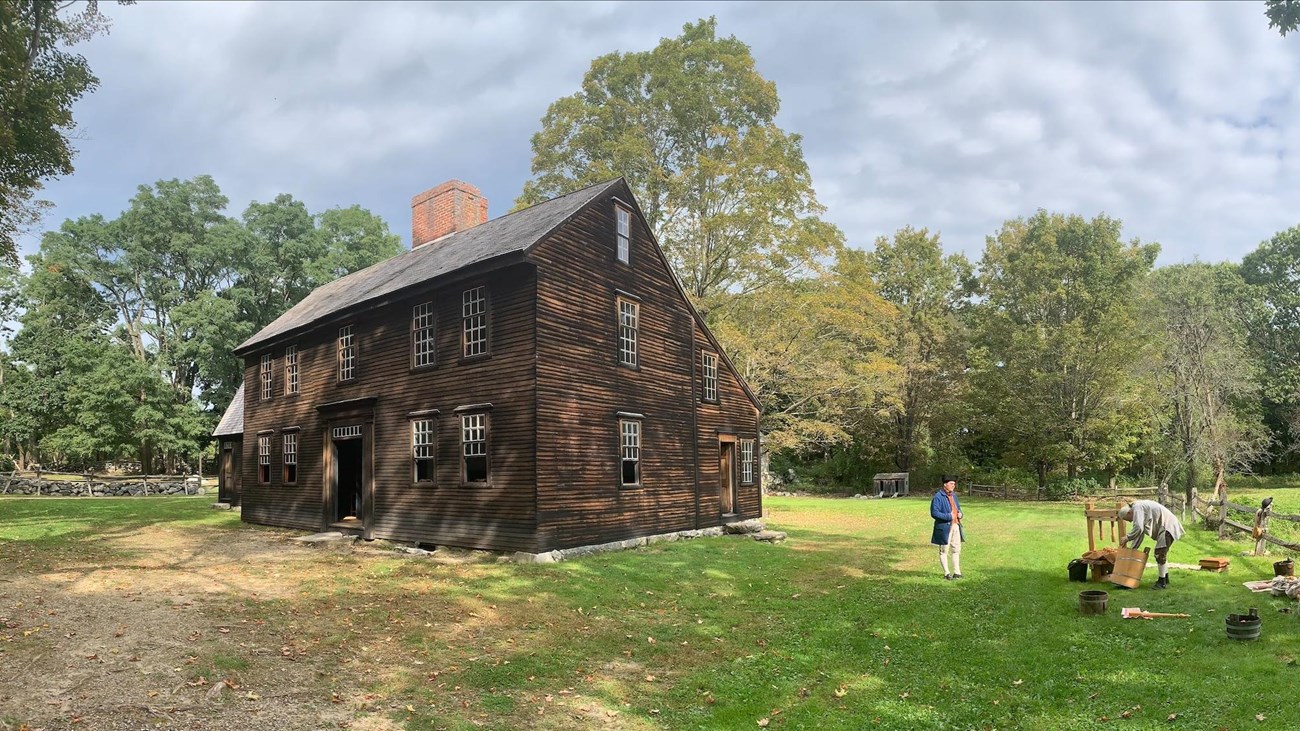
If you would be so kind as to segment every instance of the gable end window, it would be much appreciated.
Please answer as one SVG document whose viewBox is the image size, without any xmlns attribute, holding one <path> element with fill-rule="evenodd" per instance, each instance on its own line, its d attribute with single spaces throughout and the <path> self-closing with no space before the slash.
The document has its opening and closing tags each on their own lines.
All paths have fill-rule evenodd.
<svg viewBox="0 0 1300 731">
<path fill-rule="evenodd" d="M 717 403 L 718 399 L 718 355 L 708 352 L 702 352 L 702 397 L 704 401 Z"/>
<path fill-rule="evenodd" d="M 616 236 L 617 256 L 619 261 L 625 264 L 630 264 L 630 223 L 631 215 L 629 210 L 616 204 L 615 208 L 616 218 Z"/>
<path fill-rule="evenodd" d="M 463 334 L 462 338 L 463 348 L 463 357 L 468 358 L 487 354 L 488 334 L 486 287 L 480 286 L 463 291 Z"/>
<path fill-rule="evenodd" d="M 287 484 L 296 484 L 298 447 L 298 432 L 290 432 L 283 434 L 283 451 L 282 456 L 283 468 L 282 483 Z"/>
<path fill-rule="evenodd" d="M 619 339 L 619 364 L 635 368 L 638 364 L 638 354 L 637 350 L 639 326 L 639 304 L 619 297 L 617 301 L 618 309 Z"/>
<path fill-rule="evenodd" d="M 740 456 L 741 484 L 753 484 L 755 471 L 755 439 L 739 440 Z"/>
<path fill-rule="evenodd" d="M 285 352 L 285 362 L 284 366 L 285 372 L 285 394 L 290 395 L 297 394 L 299 390 L 298 365 L 296 346 L 287 346 Z"/>
<path fill-rule="evenodd" d="M 435 345 L 434 312 L 432 301 L 413 306 L 411 331 L 412 345 L 412 367 L 417 368 L 435 365 Z"/>
<path fill-rule="evenodd" d="M 273 358 L 271 354 L 265 354 L 261 356 L 260 367 L 260 392 L 261 400 L 270 400 L 273 394 L 272 390 L 273 386 Z"/>
<path fill-rule="evenodd" d="M 462 471 L 462 482 L 468 484 L 485 484 L 489 482 L 488 439 L 488 413 L 472 413 L 461 415 Z"/>
<path fill-rule="evenodd" d="M 620 459 L 621 471 L 620 484 L 625 487 L 641 486 L 640 454 L 641 450 L 641 421 L 628 419 L 619 419 L 620 443 Z"/>
<path fill-rule="evenodd" d="M 419 483 L 430 483 L 434 482 L 435 466 L 435 419 L 413 419 L 411 422 L 413 458 L 413 481 Z"/>
<path fill-rule="evenodd" d="M 259 484 L 270 484 L 271 464 L 270 457 L 271 437 L 268 435 L 258 437 L 258 480 Z"/>
<path fill-rule="evenodd" d="M 353 331 L 353 326 L 349 325 L 339 329 L 337 356 L 338 368 L 338 382 L 349 381 L 355 379 L 356 346 Z"/>
</svg>

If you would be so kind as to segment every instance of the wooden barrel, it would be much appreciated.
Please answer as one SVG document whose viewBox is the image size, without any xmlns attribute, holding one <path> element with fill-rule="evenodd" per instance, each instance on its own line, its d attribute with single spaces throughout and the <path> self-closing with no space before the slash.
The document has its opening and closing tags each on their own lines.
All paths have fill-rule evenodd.
<svg viewBox="0 0 1300 731">
<path fill-rule="evenodd" d="M 1288 559 L 1273 563 L 1275 576 L 1294 576 L 1294 565 L 1292 559 L 1288 558 Z"/>
<path fill-rule="evenodd" d="M 1085 616 L 1098 615 L 1102 615 L 1106 613 L 1108 599 L 1108 595 L 1107 591 L 1093 590 L 1079 592 L 1079 608 L 1080 614 Z"/>
<path fill-rule="evenodd" d="M 1114 568 L 1111 574 L 1107 577 L 1112 583 L 1129 588 L 1135 588 L 1139 585 L 1149 554 L 1149 548 L 1139 551 L 1127 548 L 1117 548 L 1116 552 Z"/>
<path fill-rule="evenodd" d="M 1237 640 L 1255 640 L 1259 638 L 1261 631 L 1261 620 L 1256 610 L 1252 609 L 1249 615 L 1230 614 L 1225 618 L 1227 638 Z"/>
</svg>

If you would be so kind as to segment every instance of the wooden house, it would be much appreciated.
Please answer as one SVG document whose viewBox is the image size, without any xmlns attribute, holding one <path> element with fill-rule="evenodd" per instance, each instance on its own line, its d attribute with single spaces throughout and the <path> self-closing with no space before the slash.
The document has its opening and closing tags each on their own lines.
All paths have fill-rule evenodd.
<svg viewBox="0 0 1300 731">
<path fill-rule="evenodd" d="M 321 287 L 235 350 L 245 361 L 242 456 L 232 462 L 245 521 L 308 530 L 343 530 L 374 538 L 503 551 L 539 552 L 709 526 L 760 516 L 758 403 L 685 295 L 622 179 L 586 188 L 489 221 L 486 201 L 474 186 L 452 180 L 413 198 L 413 250 Z"/>
</svg>

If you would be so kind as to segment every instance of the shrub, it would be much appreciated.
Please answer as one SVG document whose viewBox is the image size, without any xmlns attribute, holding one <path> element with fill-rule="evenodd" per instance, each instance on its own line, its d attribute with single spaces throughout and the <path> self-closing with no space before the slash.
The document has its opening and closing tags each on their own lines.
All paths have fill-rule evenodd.
<svg viewBox="0 0 1300 731">
<path fill-rule="evenodd" d="M 1079 496 L 1095 494 L 1101 492 L 1102 486 L 1098 481 L 1090 477 L 1078 477 L 1073 479 L 1068 479 L 1049 482 L 1046 487 L 1044 497 L 1049 500 L 1068 500 Z"/>
</svg>

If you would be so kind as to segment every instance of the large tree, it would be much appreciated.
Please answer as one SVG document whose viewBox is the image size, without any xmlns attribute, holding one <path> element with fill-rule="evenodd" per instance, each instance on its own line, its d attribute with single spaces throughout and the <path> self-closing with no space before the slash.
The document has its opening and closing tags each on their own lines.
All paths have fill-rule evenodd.
<svg viewBox="0 0 1300 731">
<path fill-rule="evenodd" d="M 1265 0 L 1266 9 L 1265 13 L 1269 20 L 1269 28 L 1275 28 L 1283 36 L 1300 28 L 1300 0 Z"/>
<path fill-rule="evenodd" d="M 1160 268 L 1150 277 L 1145 320 L 1155 326 L 1159 357 L 1153 360 L 1155 381 L 1163 401 L 1163 416 L 1179 448 L 1186 491 L 1189 498 L 1200 468 L 1208 466 L 1212 471 L 1216 491 L 1224 485 L 1227 470 L 1246 468 L 1262 457 L 1270 439 L 1263 422 L 1258 363 L 1251 355 L 1245 329 L 1232 304 L 1246 295 L 1246 288 L 1234 266 L 1193 263 Z"/>
<path fill-rule="evenodd" d="M 97 0 L 82 4 L 57 0 L 0 0 L 0 257 L 16 263 L 15 236 L 38 221 L 45 204 L 33 198 L 46 180 L 72 172 L 73 150 L 69 141 L 74 129 L 72 109 L 76 101 L 99 84 L 83 57 L 68 52 L 65 48 L 107 30 L 109 20 L 99 12 Z"/>
<path fill-rule="evenodd" d="M 1072 478 L 1079 468 L 1117 469 L 1126 465 L 1133 457 L 1144 415 L 1137 393 L 1135 365 L 1143 359 L 1145 345 L 1136 326 L 1135 296 L 1139 282 L 1151 268 L 1159 246 L 1121 240 L 1121 222 L 1103 215 L 1092 219 L 1038 211 L 1033 217 L 1008 221 L 997 235 L 989 237 L 981 264 L 979 283 L 982 301 L 976 321 L 978 347 L 972 352 L 974 398 L 979 402 L 983 426 L 1005 436 L 1009 451 L 1037 470 L 1041 487 L 1049 469 L 1063 464 Z"/>
<path fill-rule="evenodd" d="M 813 270 L 819 260 L 843 242 L 839 230 L 818 218 L 824 209 L 816 199 L 799 135 L 784 132 L 773 122 L 780 106 L 775 85 L 759 75 L 748 46 L 734 37 L 718 37 L 715 18 L 686 25 L 680 37 L 663 39 L 651 52 L 612 53 L 594 60 L 578 93 L 552 103 L 532 141 L 532 177 L 516 204 L 526 206 L 589 184 L 625 175 L 689 295 L 706 314 L 734 295 L 752 292 Z"/>
<path fill-rule="evenodd" d="M 962 254 L 944 255 L 938 234 L 931 235 L 927 230 L 908 227 L 897 231 L 892 238 L 879 237 L 867 265 L 881 297 L 895 306 L 897 314 L 886 321 L 887 355 L 899 366 L 900 382 L 895 395 L 888 401 L 889 439 L 895 467 L 904 472 L 913 468 L 920 444 L 928 440 L 932 418 L 957 398 L 964 377 L 966 344 L 960 313 L 968 301 L 972 267 Z"/>
</svg>

